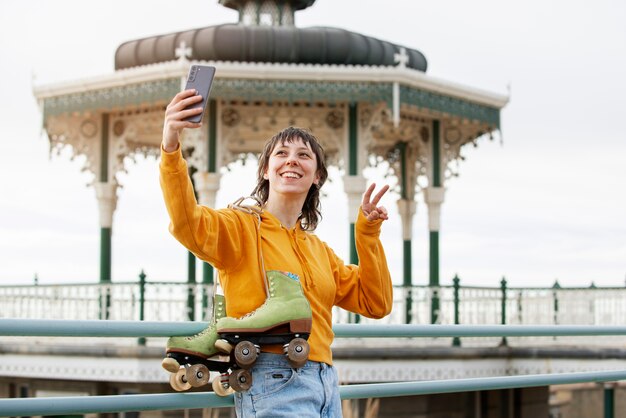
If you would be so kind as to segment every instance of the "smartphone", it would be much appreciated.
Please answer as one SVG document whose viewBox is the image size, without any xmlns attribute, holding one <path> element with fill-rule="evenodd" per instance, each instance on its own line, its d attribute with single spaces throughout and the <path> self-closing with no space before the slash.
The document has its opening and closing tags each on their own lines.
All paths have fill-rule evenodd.
<svg viewBox="0 0 626 418">
<path fill-rule="evenodd" d="M 200 107 L 203 109 L 202 113 L 184 119 L 184 120 L 197 123 L 201 123 L 204 114 L 216 69 L 212 66 L 196 65 L 192 65 L 190 68 L 186 83 L 185 90 L 189 89 L 193 89 L 197 90 L 198 94 L 202 96 L 202 101 L 194 104 L 185 109 L 191 109 Z"/>
</svg>

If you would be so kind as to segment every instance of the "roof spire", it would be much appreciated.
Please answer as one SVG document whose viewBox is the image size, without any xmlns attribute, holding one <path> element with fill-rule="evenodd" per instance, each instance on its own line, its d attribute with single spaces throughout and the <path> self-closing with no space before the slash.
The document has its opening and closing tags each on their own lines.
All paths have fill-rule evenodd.
<svg viewBox="0 0 626 418">
<path fill-rule="evenodd" d="M 219 0 L 219 3 L 224 6 L 239 11 L 239 23 L 248 26 L 260 25 L 265 26 L 294 26 L 295 21 L 294 16 L 295 11 L 301 10 L 311 6 L 316 0 L 223 0 Z"/>
</svg>

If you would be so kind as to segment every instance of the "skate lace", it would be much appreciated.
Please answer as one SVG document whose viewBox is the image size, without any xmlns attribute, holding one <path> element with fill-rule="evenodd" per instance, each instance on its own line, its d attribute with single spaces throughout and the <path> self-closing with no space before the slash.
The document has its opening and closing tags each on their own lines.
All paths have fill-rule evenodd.
<svg viewBox="0 0 626 418">
<path fill-rule="evenodd" d="M 253 311 L 245 314 L 237 319 L 238 320 L 243 320 L 252 316 L 260 309 L 266 305 L 267 305 L 267 299 L 264 303 Z"/>
<path fill-rule="evenodd" d="M 201 337 L 206 334 L 210 331 L 211 325 L 209 325 L 203 330 L 196 334 L 195 335 L 186 337 L 186 340 L 190 341 L 196 338 Z"/>
<path fill-rule="evenodd" d="M 263 210 L 263 203 L 255 196 L 250 196 L 246 197 L 241 197 L 232 203 L 227 206 L 230 208 L 241 211 L 248 214 L 255 215 L 258 219 L 260 223 L 260 216 Z M 243 204 L 244 200 L 245 201 L 249 199 L 253 200 L 257 204 L 253 205 Z"/>
</svg>

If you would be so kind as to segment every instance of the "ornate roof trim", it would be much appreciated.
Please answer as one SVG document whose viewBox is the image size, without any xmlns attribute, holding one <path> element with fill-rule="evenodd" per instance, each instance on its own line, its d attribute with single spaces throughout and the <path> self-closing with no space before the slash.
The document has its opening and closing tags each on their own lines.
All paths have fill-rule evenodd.
<svg viewBox="0 0 626 418">
<path fill-rule="evenodd" d="M 290 81 L 288 80 L 328 82 L 338 81 L 345 82 L 394 83 L 460 99 L 499 109 L 503 108 L 510 101 L 508 96 L 470 87 L 436 78 L 413 69 L 398 67 L 370 66 L 280 64 L 225 62 L 193 62 L 214 65 L 217 69 L 216 78 Z M 66 95 L 90 92 L 96 90 L 127 86 L 131 84 L 163 80 L 169 78 L 185 78 L 191 62 L 184 60 L 179 60 L 122 70 L 106 75 L 72 81 L 37 86 L 33 87 L 33 94 L 40 102 L 45 99 Z"/>
</svg>

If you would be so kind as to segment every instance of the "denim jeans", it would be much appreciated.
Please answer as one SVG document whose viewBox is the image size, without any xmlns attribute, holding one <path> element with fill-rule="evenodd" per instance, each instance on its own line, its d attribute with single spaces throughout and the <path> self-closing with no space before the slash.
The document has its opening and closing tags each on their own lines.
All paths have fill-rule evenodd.
<svg viewBox="0 0 626 418">
<path fill-rule="evenodd" d="M 335 368 L 324 363 L 309 361 L 300 369 L 292 369 L 284 355 L 267 353 L 261 353 L 251 371 L 253 378 L 252 387 L 247 391 L 235 393 L 235 406 L 237 417 L 242 418 L 262 417 L 335 418 L 342 418 L 341 403 L 338 387 L 338 378 Z"/>
</svg>

